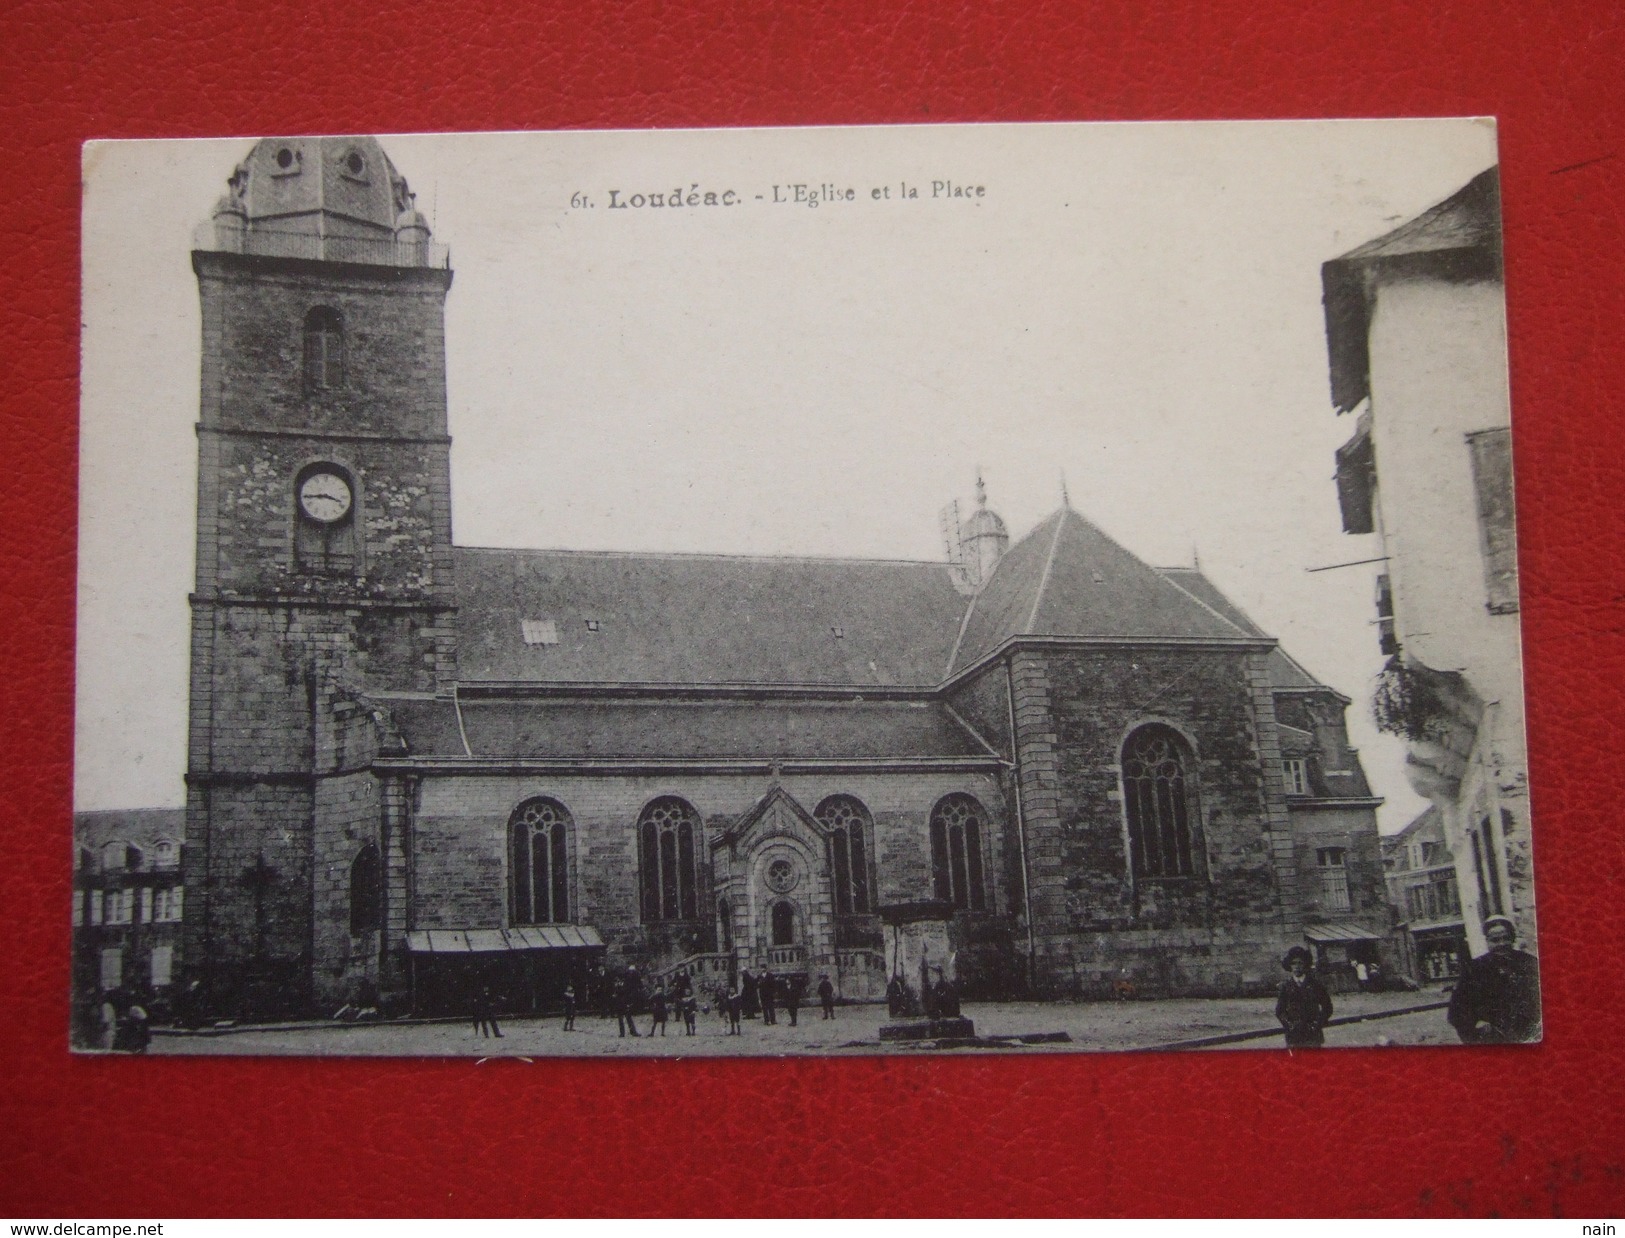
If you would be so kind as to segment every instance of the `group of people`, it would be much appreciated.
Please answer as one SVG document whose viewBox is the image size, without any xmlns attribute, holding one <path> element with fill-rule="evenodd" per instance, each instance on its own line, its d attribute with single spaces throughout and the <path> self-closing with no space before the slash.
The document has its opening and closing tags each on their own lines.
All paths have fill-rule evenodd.
<svg viewBox="0 0 1625 1238">
<path fill-rule="evenodd" d="M 614 973 L 599 968 L 585 986 L 598 997 L 597 1010 L 616 1019 L 619 1037 L 664 1036 L 673 1017 L 681 1021 L 686 1036 L 696 1035 L 700 1004 L 695 982 L 685 969 L 679 969 L 669 984 L 659 979 L 646 986 L 635 965 Z M 715 1009 L 725 1020 L 727 1035 L 742 1034 L 742 1019 L 760 1017 L 764 1026 L 776 1025 L 781 1009 L 791 1026 L 797 1026 L 806 986 L 805 975 L 779 976 L 766 968 L 757 974 L 743 968 L 736 985 L 720 984 L 714 995 Z M 821 974 L 815 990 L 824 1019 L 834 1019 L 836 990 L 828 974 Z M 574 1030 L 578 1006 L 577 988 L 571 983 L 564 989 L 562 1030 Z M 475 1009 L 475 1029 L 478 1034 L 487 1022 L 496 1036 L 494 1012 L 483 994 Z M 638 1018 L 646 1013 L 650 1022 L 640 1033 Z"/>
<path fill-rule="evenodd" d="M 1515 947 L 1516 929 L 1511 919 L 1497 914 L 1483 921 L 1488 952 L 1467 962 L 1452 992 L 1446 1018 L 1464 1044 L 1522 1043 L 1540 1039 L 1541 1017 L 1537 959 Z M 1282 966 L 1289 974 L 1280 986 L 1275 1014 L 1283 1029 L 1288 1049 L 1323 1046 L 1325 1029 L 1333 1015 L 1333 1001 L 1323 982 L 1314 974 L 1312 953 L 1304 946 L 1293 946 L 1283 957 Z"/>
<path fill-rule="evenodd" d="M 1496 915 L 1483 922 L 1488 952 L 1466 963 L 1452 993 L 1446 1017 L 1464 1044 L 1526 1043 L 1540 1038 L 1541 1022 L 1538 964 L 1534 956 L 1515 948 L 1516 929 L 1509 917 Z M 668 985 L 659 979 L 647 990 L 634 966 L 612 974 L 601 968 L 586 986 L 599 997 L 600 1009 L 615 1016 L 620 1036 L 665 1035 L 672 1015 L 681 1020 L 686 1035 L 695 1036 L 700 1005 L 694 979 L 680 968 Z M 1275 1011 L 1288 1048 L 1322 1047 L 1334 1009 L 1332 997 L 1315 970 L 1313 954 L 1299 944 L 1286 951 L 1281 964 L 1287 975 L 1279 986 Z M 742 1035 L 742 1020 L 760 1016 L 763 1026 L 776 1026 L 781 1008 L 791 1026 L 797 1026 L 807 980 L 805 975 L 778 976 L 768 968 L 756 973 L 742 968 L 737 984 L 719 984 L 713 998 L 729 1035 Z M 909 1013 L 944 1019 L 960 1014 L 957 987 L 938 970 L 918 998 L 898 976 L 887 989 L 894 1016 L 905 1003 Z M 110 1000 L 101 1009 L 103 1046 L 136 1053 L 145 1051 L 151 1033 L 146 1009 L 133 1001 L 117 1009 Z M 476 1036 L 501 1038 L 496 999 L 489 985 L 480 986 L 473 1000 L 473 1026 Z M 815 990 L 825 1021 L 835 1018 L 835 989 L 827 973 L 821 973 Z M 573 982 L 563 989 L 563 1031 L 575 1029 L 577 992 Z M 650 1018 L 646 1033 L 639 1032 L 637 1019 L 646 1012 Z"/>
<path fill-rule="evenodd" d="M 122 986 L 99 993 L 91 992 L 76 995 L 73 1003 L 71 1035 L 74 1044 L 80 1048 L 116 1052 L 145 1053 L 150 1043 L 155 1017 L 160 1021 L 166 1012 L 162 1003 L 155 1001 L 151 990 Z"/>
<path fill-rule="evenodd" d="M 756 974 L 748 969 L 741 969 L 737 985 L 720 984 L 715 992 L 716 1008 L 723 1017 L 728 1035 L 742 1035 L 742 1019 L 761 1017 L 763 1027 L 776 1025 L 781 1004 L 790 1026 L 797 1026 L 806 985 L 806 976 L 798 974 L 780 977 L 767 968 Z M 835 1008 L 835 988 L 827 973 L 821 973 L 816 991 L 824 1020 L 833 1020 Z"/>
<path fill-rule="evenodd" d="M 101 1017 L 103 1028 L 103 1046 L 113 1051 L 141 1054 L 146 1053 L 151 1040 L 151 1019 L 148 1011 L 139 999 L 132 999 L 126 1002 L 116 1002 L 111 996 L 101 1005 Z"/>
</svg>

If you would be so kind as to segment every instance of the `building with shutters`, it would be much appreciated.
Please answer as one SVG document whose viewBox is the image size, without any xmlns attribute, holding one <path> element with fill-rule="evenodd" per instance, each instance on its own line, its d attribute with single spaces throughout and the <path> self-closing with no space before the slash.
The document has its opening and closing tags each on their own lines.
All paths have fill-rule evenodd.
<svg viewBox="0 0 1625 1238">
<path fill-rule="evenodd" d="M 1379 724 L 1406 739 L 1408 780 L 1437 807 L 1444 846 L 1453 857 L 1467 941 L 1473 955 L 1485 951 L 1481 920 L 1494 913 L 1512 916 L 1525 949 L 1536 942 L 1521 658 L 1498 172 L 1492 167 L 1439 205 L 1322 267 L 1333 404 L 1356 420 L 1354 434 L 1337 455 L 1338 493 L 1346 532 L 1379 535 L 1383 568 L 1377 587 L 1381 649 L 1391 657 L 1375 695 Z"/>
<path fill-rule="evenodd" d="M 1467 945 L 1455 861 L 1445 841 L 1442 814 L 1431 805 L 1397 833 L 1381 840 L 1390 900 L 1400 932 L 1406 973 L 1422 984 L 1455 980 L 1467 958 Z"/>
<path fill-rule="evenodd" d="M 160 1010 L 170 1006 L 181 971 L 179 950 L 184 909 L 183 865 L 185 814 L 177 808 L 77 812 L 74 817 L 72 987 L 74 998 L 74 1038 L 81 1045 L 95 1045 L 101 1030 L 96 1009 L 103 1000 L 140 1000 Z"/>
<path fill-rule="evenodd" d="M 1284 949 L 1313 930 L 1366 942 L 1386 919 L 1372 795 L 1342 727 L 1343 698 L 1294 663 L 1196 568 L 1156 569 L 1126 550 L 1068 504 L 1016 539 L 983 500 L 943 562 L 494 549 L 452 544 L 443 318 L 453 270 L 376 140 L 299 138 L 257 142 L 194 243 L 203 335 L 187 825 L 186 965 L 217 1011 L 249 1014 L 381 1000 L 386 1008 L 455 1008 L 478 983 L 531 1010 L 618 967 L 725 984 L 744 967 L 832 979 L 845 999 L 879 998 L 898 961 L 886 927 L 929 913 L 947 922 L 943 964 L 968 996 L 1106 993 L 1125 979 L 1143 993 L 1228 994 L 1268 990 Z"/>
</svg>

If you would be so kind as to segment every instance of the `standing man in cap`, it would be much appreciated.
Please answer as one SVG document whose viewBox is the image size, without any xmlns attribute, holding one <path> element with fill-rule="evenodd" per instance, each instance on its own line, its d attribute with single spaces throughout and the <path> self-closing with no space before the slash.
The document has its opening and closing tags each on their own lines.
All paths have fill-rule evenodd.
<svg viewBox="0 0 1625 1238">
<path fill-rule="evenodd" d="M 1447 1017 L 1464 1044 L 1522 1043 L 1541 1039 L 1541 1017 L 1538 966 L 1535 956 L 1515 948 L 1516 929 L 1510 918 L 1496 914 L 1484 920 L 1484 933 L 1490 948 L 1487 953 L 1471 960 L 1465 967 L 1452 995 Z"/>
</svg>

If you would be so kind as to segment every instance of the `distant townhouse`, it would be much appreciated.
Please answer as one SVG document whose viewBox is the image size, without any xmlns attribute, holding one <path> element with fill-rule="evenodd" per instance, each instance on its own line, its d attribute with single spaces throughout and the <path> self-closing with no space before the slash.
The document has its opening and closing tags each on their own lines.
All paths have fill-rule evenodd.
<svg viewBox="0 0 1625 1238">
<path fill-rule="evenodd" d="M 1468 949 L 1456 872 L 1456 862 L 1446 842 L 1443 817 L 1438 808 L 1431 805 L 1397 834 L 1383 839 L 1382 846 L 1390 902 L 1393 906 L 1407 973 L 1422 983 L 1449 980 L 1458 975 Z"/>
<path fill-rule="evenodd" d="M 181 808 L 80 812 L 74 817 L 73 928 L 73 989 L 78 1007 L 89 1007 L 113 993 L 166 1001 L 177 979 L 184 896 L 181 868 L 185 813 Z"/>
</svg>

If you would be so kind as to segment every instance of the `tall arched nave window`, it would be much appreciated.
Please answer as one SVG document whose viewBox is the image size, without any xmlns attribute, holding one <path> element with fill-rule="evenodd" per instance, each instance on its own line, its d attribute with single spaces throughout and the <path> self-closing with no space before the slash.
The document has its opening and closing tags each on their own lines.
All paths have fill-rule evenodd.
<svg viewBox="0 0 1625 1238">
<path fill-rule="evenodd" d="M 836 795 L 827 798 L 819 805 L 814 815 L 829 831 L 834 899 L 837 914 L 869 913 L 872 909 L 868 860 L 871 819 L 863 804 L 852 796 Z"/>
<path fill-rule="evenodd" d="M 931 815 L 930 828 L 934 892 L 936 898 L 962 910 L 984 910 L 986 905 L 982 849 L 982 837 L 987 816 L 981 804 L 970 795 L 955 792 L 938 802 Z"/>
<path fill-rule="evenodd" d="M 567 852 L 567 833 L 570 823 L 568 814 L 561 804 L 546 798 L 536 798 L 521 804 L 510 819 L 512 910 L 513 925 L 543 924 L 567 921 L 569 880 Z"/>
<path fill-rule="evenodd" d="M 1193 755 L 1186 741 L 1169 726 L 1150 723 L 1134 731 L 1124 743 L 1122 765 L 1123 786 L 1133 875 L 1139 879 L 1199 876 L 1193 822 L 1197 819 Z"/>
<path fill-rule="evenodd" d="M 700 837 L 700 821 L 694 809 L 679 797 L 660 797 L 645 806 L 638 823 L 641 911 L 644 922 L 698 919 L 697 866 L 697 849 Z"/>
</svg>

